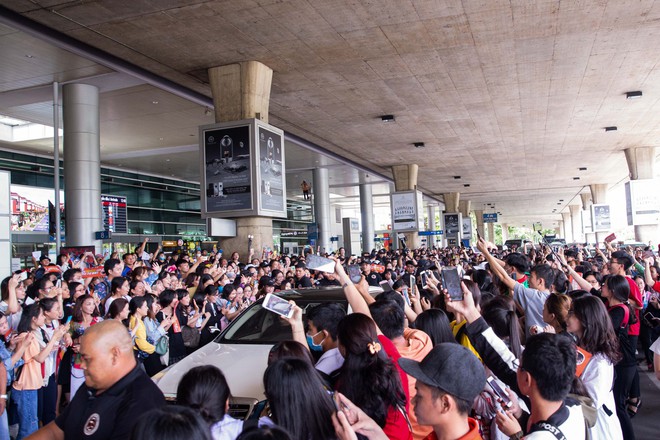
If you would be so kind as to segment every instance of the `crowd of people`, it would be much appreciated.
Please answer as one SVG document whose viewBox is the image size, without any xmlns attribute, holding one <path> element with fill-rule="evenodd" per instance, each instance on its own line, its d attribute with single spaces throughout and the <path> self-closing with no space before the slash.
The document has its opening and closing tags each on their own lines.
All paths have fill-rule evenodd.
<svg viewBox="0 0 660 440">
<path fill-rule="evenodd" d="M 342 247 L 330 256 L 334 270 L 323 272 L 307 269 L 308 255 L 242 257 L 207 251 L 146 254 L 146 241 L 133 253 L 107 255 L 59 256 L 55 264 L 44 254 L 31 270 L 18 271 L 2 281 L 0 309 L 0 439 L 123 438 L 146 439 L 434 439 L 634 439 L 633 419 L 642 402 L 636 353 L 642 353 L 645 365 L 660 377 L 660 261 L 653 249 L 615 249 L 607 242 L 604 249 L 535 247 L 527 254 L 500 248 L 480 238 L 476 246 L 372 251 L 361 255 L 346 255 Z M 343 291 L 352 313 L 338 304 L 322 304 L 303 311 L 293 303 L 290 340 L 277 343 L 270 352 L 263 382 L 268 404 L 252 421 L 235 420 L 228 413 L 231 385 L 220 370 L 212 365 L 190 369 L 182 378 L 177 391 L 177 405 L 166 405 L 162 394 L 149 378 L 210 342 L 251 304 L 272 292 L 333 285 Z M 87 266 L 103 265 L 103 276 L 87 275 Z M 458 274 L 459 284 L 451 285 L 450 272 Z"/>
</svg>

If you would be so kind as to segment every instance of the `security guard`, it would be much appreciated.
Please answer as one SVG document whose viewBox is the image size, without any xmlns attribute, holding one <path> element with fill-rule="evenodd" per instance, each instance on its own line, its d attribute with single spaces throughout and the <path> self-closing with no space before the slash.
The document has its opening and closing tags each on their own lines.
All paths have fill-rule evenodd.
<svg viewBox="0 0 660 440">
<path fill-rule="evenodd" d="M 85 375 L 85 384 L 81 387 L 63 413 L 53 421 L 27 438 L 31 440 L 50 439 L 54 440 L 71 439 L 87 439 L 92 440 L 128 438 L 132 428 L 140 415 L 154 408 L 162 407 L 166 403 L 163 394 L 145 373 L 137 366 L 133 351 L 132 339 L 126 328 L 119 321 L 109 320 L 89 327 L 81 339 L 80 353 L 82 357 L 81 365 Z"/>
</svg>

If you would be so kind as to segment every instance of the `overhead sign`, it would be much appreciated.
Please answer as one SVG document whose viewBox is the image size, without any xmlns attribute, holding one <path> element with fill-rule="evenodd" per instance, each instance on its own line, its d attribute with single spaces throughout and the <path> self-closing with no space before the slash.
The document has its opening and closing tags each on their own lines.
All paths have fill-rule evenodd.
<svg viewBox="0 0 660 440">
<path fill-rule="evenodd" d="M 598 232 L 611 231 L 611 220 L 610 205 L 606 204 L 593 204 L 591 207 L 593 222 L 593 231 Z"/>
<path fill-rule="evenodd" d="M 498 214 L 496 213 L 484 213 L 483 216 L 483 222 L 486 223 L 497 223 L 498 219 Z"/>
<path fill-rule="evenodd" d="M 417 191 L 407 191 L 403 192 L 391 193 L 391 209 L 393 228 L 396 231 L 416 231 L 420 229 L 420 220 L 419 215 L 421 211 L 421 192 Z"/>
<path fill-rule="evenodd" d="M 448 237 L 455 237 L 462 234 L 462 217 L 461 213 L 443 213 L 445 235 Z M 460 239 L 463 237 L 457 237 Z"/>
<path fill-rule="evenodd" d="M 443 235 L 443 231 L 441 230 L 435 230 L 431 231 L 420 231 L 418 232 L 418 236 L 426 236 Z"/>
<path fill-rule="evenodd" d="M 581 211 L 582 221 L 582 230 L 583 234 L 593 233 L 593 225 L 592 212 L 590 209 L 586 209 Z"/>
<path fill-rule="evenodd" d="M 660 221 L 660 193 L 657 192 L 658 179 L 644 179 L 640 180 L 629 181 L 625 184 L 627 217 L 628 225 L 657 225 Z"/>
</svg>

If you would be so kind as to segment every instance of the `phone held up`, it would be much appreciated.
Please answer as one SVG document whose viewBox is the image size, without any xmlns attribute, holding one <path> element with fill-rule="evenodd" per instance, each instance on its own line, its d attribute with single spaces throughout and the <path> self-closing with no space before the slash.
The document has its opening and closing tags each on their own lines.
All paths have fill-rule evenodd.
<svg viewBox="0 0 660 440">
<path fill-rule="evenodd" d="M 279 315 L 287 318 L 291 318 L 293 311 L 293 305 L 286 300 L 279 297 L 270 293 L 266 295 L 263 304 L 263 308 L 268 310 Z"/>
<path fill-rule="evenodd" d="M 463 292 L 461 286 L 461 279 L 457 267 L 447 267 L 442 269 L 441 274 L 442 282 L 443 286 L 447 291 L 452 301 L 459 301 L 463 299 Z"/>
</svg>

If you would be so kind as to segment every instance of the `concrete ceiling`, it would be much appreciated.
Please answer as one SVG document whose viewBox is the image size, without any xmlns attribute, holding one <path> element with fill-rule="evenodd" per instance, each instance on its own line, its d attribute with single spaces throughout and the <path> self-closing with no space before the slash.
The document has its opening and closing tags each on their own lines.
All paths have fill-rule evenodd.
<svg viewBox="0 0 660 440">
<path fill-rule="evenodd" d="M 557 221 L 568 203 L 579 204 L 579 195 L 590 183 L 618 183 L 628 176 L 623 148 L 659 144 L 660 48 L 660 2 L 645 0 L 528 1 L 524 0 L 167 0 L 66 1 L 62 0 L 0 0 L 0 4 L 31 19 L 210 97 L 206 68 L 257 59 L 274 70 L 269 122 L 382 174 L 390 175 L 389 166 L 404 163 L 419 163 L 419 185 L 431 196 L 457 190 L 477 210 L 492 202 L 510 224 Z M 51 101 L 26 98 L 55 81 L 95 80 L 102 84 L 102 160 L 111 165 L 126 164 L 196 180 L 198 169 L 195 150 L 197 126 L 212 122 L 204 107 L 132 79 L 5 26 L 0 26 L 0 113 L 49 124 Z M 288 155 L 288 167 L 309 173 L 319 155 Z M 335 186 L 357 181 L 357 171 L 344 171 L 332 160 L 338 174 Z M 625 91 L 643 90 L 643 99 L 626 100 Z M 397 122 L 384 125 L 379 115 L 394 114 Z M 425 148 L 415 149 L 412 142 L 425 142 Z M 604 132 L 606 126 L 618 126 L 618 131 Z"/>
</svg>

